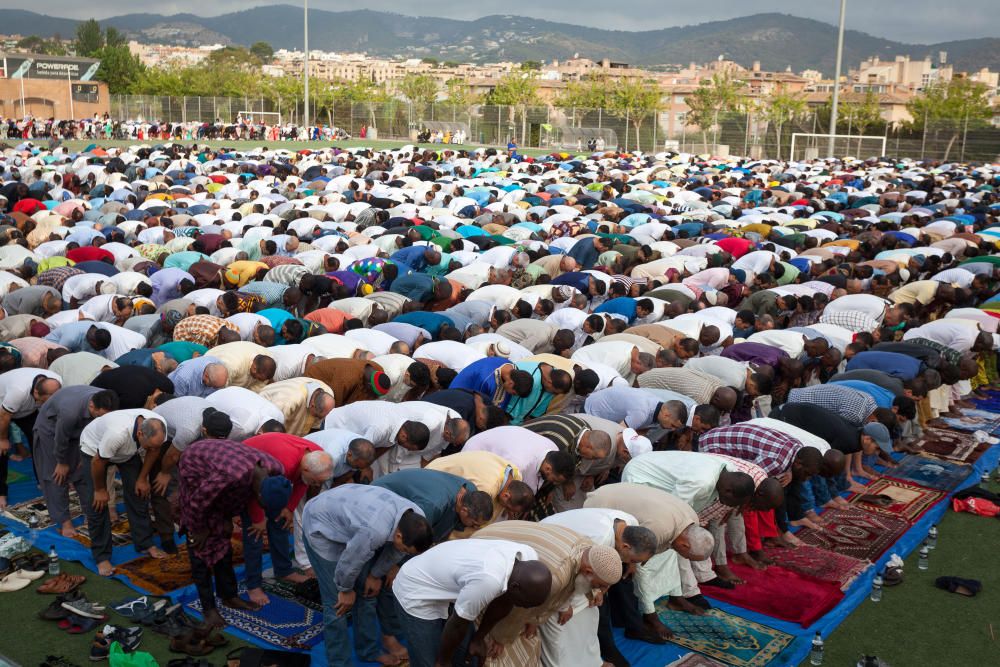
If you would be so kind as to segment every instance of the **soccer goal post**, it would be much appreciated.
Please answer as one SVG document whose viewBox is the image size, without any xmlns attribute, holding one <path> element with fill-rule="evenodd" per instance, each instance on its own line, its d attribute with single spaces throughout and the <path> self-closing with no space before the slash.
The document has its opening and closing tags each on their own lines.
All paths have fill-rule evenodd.
<svg viewBox="0 0 1000 667">
<path fill-rule="evenodd" d="M 256 124 L 263 123 L 271 126 L 275 125 L 280 126 L 282 125 L 280 112 L 268 112 L 249 110 L 243 110 L 238 113 L 237 119 L 241 117 L 246 120 L 248 124 Z"/>
<path fill-rule="evenodd" d="M 863 159 L 869 157 L 884 156 L 886 152 L 887 138 L 882 135 L 839 135 L 834 135 L 834 146 L 833 157 L 854 157 Z M 815 159 L 828 156 L 830 134 L 808 133 L 793 133 L 791 137 L 791 156 L 792 160 Z"/>
</svg>

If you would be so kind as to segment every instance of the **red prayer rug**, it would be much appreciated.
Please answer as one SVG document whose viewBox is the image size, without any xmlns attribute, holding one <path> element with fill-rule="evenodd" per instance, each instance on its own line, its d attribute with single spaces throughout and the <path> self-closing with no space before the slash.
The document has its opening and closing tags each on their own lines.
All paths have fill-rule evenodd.
<svg viewBox="0 0 1000 667">
<path fill-rule="evenodd" d="M 822 513 L 823 527 L 819 529 L 806 528 L 796 532 L 795 536 L 806 544 L 865 561 L 874 561 L 900 538 L 911 526 L 905 519 L 887 514 L 879 514 L 851 508 L 853 509 L 831 509 Z"/>
<path fill-rule="evenodd" d="M 807 627 L 834 607 L 844 596 L 838 584 L 818 579 L 776 566 L 771 566 L 764 570 L 757 570 L 741 564 L 729 562 L 729 568 L 745 582 L 732 589 L 702 586 L 702 594 L 752 611 Z"/>
<path fill-rule="evenodd" d="M 851 504 L 866 511 L 900 516 L 913 523 L 935 504 L 946 496 L 944 492 L 931 489 L 906 481 L 889 478 L 879 478 L 867 485 L 864 494 L 855 494 L 848 500 Z M 865 496 L 885 496 L 891 501 L 885 506 L 868 502 Z"/>
<path fill-rule="evenodd" d="M 868 562 L 808 545 L 801 545 L 794 549 L 764 546 L 764 554 L 781 567 L 816 579 L 835 583 L 844 591 L 854 581 L 857 576 L 872 564 Z"/>
</svg>

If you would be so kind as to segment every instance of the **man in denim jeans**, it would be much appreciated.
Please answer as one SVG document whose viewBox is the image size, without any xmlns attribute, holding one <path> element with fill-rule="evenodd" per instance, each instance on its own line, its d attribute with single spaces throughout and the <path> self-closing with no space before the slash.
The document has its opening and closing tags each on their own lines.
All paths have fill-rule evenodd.
<svg viewBox="0 0 1000 667">
<path fill-rule="evenodd" d="M 353 610 L 354 643 L 359 661 L 397 664 L 402 655 L 384 652 L 378 640 L 376 605 L 384 578 L 404 554 L 414 555 L 426 551 L 434 541 L 431 526 L 418 506 L 386 489 L 367 485 L 347 484 L 326 491 L 307 502 L 303 512 L 303 540 L 307 555 L 318 580 L 323 604 L 325 645 L 329 667 L 350 667 L 354 664 L 348 638 L 347 612 Z"/>
</svg>

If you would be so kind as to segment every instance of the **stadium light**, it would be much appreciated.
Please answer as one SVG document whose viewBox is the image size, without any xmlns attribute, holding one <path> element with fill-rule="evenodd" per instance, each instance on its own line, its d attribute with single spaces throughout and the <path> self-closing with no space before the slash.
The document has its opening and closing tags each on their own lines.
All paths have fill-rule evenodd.
<svg viewBox="0 0 1000 667">
<path fill-rule="evenodd" d="M 840 7 L 840 14 L 836 60 L 833 94 L 832 98 L 828 145 L 828 156 L 834 156 L 839 97 L 839 85 L 841 74 L 843 51 L 845 23 L 846 7 L 847 0 L 841 0 Z"/>
<path fill-rule="evenodd" d="M 308 33 L 308 0 L 304 0 L 304 129 L 306 133 L 306 139 L 309 140 L 309 56 Z"/>
</svg>

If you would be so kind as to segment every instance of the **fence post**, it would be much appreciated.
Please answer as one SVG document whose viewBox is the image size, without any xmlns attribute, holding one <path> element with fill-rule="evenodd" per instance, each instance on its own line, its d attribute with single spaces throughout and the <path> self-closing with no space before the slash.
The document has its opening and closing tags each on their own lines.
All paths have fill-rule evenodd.
<svg viewBox="0 0 1000 667">
<path fill-rule="evenodd" d="M 968 110 L 966 113 L 964 127 L 963 131 L 962 144 L 960 158 L 960 162 L 965 162 L 965 155 L 967 139 L 968 125 Z"/>
<path fill-rule="evenodd" d="M 626 108 L 625 125 L 625 132 L 624 149 L 627 153 L 628 150 L 629 138 L 629 129 L 630 131 L 629 122 L 629 112 Z"/>
<path fill-rule="evenodd" d="M 928 114 L 925 108 L 925 115 L 924 119 L 922 136 L 921 147 L 921 160 L 923 160 L 925 155 L 925 151 L 927 132 L 927 126 Z"/>
</svg>

